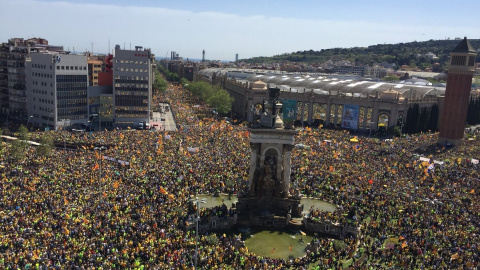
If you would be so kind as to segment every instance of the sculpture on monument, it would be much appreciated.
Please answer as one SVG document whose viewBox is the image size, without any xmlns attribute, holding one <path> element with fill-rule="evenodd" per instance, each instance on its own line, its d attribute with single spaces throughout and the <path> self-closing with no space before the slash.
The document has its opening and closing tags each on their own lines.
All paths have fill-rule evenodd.
<svg viewBox="0 0 480 270">
<path fill-rule="evenodd" d="M 251 152 L 250 173 L 250 178 L 248 182 L 248 187 L 244 191 L 239 193 L 239 200 L 237 208 L 241 216 L 251 218 L 251 223 L 256 225 L 275 224 L 286 224 L 291 216 L 300 216 L 301 212 L 300 198 L 297 191 L 290 195 L 291 153 L 294 147 L 294 136 L 298 132 L 291 129 L 285 129 L 279 114 L 282 105 L 279 101 L 280 88 L 269 88 L 268 97 L 268 101 L 263 100 L 262 109 L 259 123 L 251 128 L 250 139 Z"/>
</svg>

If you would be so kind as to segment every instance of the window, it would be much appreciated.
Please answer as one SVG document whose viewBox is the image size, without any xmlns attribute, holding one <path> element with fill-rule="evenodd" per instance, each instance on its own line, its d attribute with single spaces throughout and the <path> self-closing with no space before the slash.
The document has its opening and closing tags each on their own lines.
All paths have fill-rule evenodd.
<svg viewBox="0 0 480 270">
<path fill-rule="evenodd" d="M 474 66 L 475 60 L 475 56 L 470 56 L 469 59 L 468 66 Z"/>
<path fill-rule="evenodd" d="M 66 66 L 66 70 L 69 70 L 69 66 Z"/>
<path fill-rule="evenodd" d="M 452 56 L 451 65 L 462 66 L 466 64 L 466 56 L 457 55 L 453 55 L 455 56 Z"/>
</svg>

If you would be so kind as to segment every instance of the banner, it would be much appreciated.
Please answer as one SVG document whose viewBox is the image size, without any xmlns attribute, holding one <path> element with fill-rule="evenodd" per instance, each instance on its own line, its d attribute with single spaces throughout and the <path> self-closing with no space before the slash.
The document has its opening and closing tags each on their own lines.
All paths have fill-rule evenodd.
<svg viewBox="0 0 480 270">
<path fill-rule="evenodd" d="M 283 100 L 283 120 L 286 121 L 295 121 L 296 119 L 297 105 L 297 101 L 295 100 Z"/>
<path fill-rule="evenodd" d="M 121 160 L 119 159 L 115 159 L 117 158 L 107 156 L 103 156 L 103 159 L 111 161 L 116 162 L 122 165 L 130 165 L 130 162 Z"/>
<path fill-rule="evenodd" d="M 342 126 L 343 128 L 352 129 L 358 129 L 358 119 L 360 106 L 358 105 L 351 105 L 345 104 L 343 108 Z"/>
</svg>

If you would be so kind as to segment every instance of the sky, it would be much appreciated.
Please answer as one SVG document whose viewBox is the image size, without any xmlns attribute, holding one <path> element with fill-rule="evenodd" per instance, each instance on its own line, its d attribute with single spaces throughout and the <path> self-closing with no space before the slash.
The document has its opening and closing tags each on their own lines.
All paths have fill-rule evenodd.
<svg viewBox="0 0 480 270">
<path fill-rule="evenodd" d="M 363 47 L 379 44 L 390 44 L 461 37 L 480 39 L 480 27 L 478 23 L 478 12 L 480 5 L 477 0 L 452 1 L 440 0 L 413 0 L 392 1 L 354 0 L 334 1 L 312 0 L 271 0 L 244 0 L 240 1 L 216 0 L 69 0 L 0 0 L 0 43 L 14 37 L 24 38 L 39 37 L 47 39 L 51 45 L 63 45 L 65 49 L 77 52 L 92 51 L 97 54 L 111 52 L 117 44 L 126 49 L 142 46 L 150 49 L 158 57 L 170 56 L 170 52 L 174 51 L 184 58 L 201 59 L 203 49 L 207 60 L 234 61 L 236 53 L 242 59 L 260 56 L 270 56 L 299 51 L 338 48 Z"/>
</svg>

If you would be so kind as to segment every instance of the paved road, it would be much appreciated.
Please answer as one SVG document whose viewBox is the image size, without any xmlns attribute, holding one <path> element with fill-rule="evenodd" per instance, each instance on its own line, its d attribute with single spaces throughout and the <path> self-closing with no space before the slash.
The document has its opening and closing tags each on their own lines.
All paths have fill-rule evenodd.
<svg viewBox="0 0 480 270">
<path fill-rule="evenodd" d="M 167 110 L 165 108 L 170 105 L 166 103 L 160 103 L 160 107 L 162 108 L 162 112 L 153 112 L 153 117 L 150 121 L 150 126 L 153 127 L 157 124 L 159 130 L 164 131 L 162 130 L 171 131 L 175 131 L 177 130 L 175 121 L 172 114 L 171 109 Z"/>
</svg>

